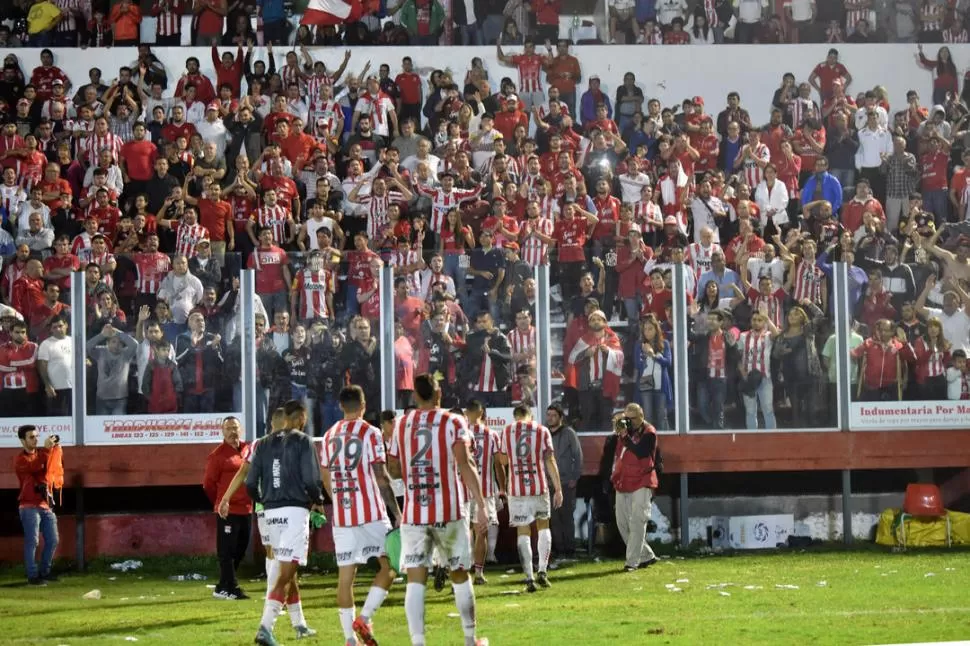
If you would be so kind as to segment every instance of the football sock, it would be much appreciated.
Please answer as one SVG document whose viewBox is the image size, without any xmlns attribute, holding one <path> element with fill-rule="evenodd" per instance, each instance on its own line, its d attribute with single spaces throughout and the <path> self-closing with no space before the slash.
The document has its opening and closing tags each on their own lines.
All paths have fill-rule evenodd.
<svg viewBox="0 0 970 646">
<path fill-rule="evenodd" d="M 487 531 L 487 560 L 496 560 L 495 553 L 499 529 L 498 525 L 489 525 Z"/>
<path fill-rule="evenodd" d="M 550 528 L 540 529 L 538 533 L 538 546 L 539 561 L 538 568 L 539 572 L 546 572 L 549 564 L 552 541 Z"/>
<path fill-rule="evenodd" d="M 354 607 L 349 608 L 339 608 L 338 610 L 341 626 L 346 640 L 356 639 L 353 626 L 356 611 Z"/>
<path fill-rule="evenodd" d="M 531 537 L 528 535 L 518 535 L 517 545 L 521 564 L 527 580 L 533 580 L 533 555 L 531 543 Z"/>
<path fill-rule="evenodd" d="M 293 627 L 297 627 L 306 625 L 306 621 L 304 616 L 301 602 L 300 602 L 298 598 L 296 602 L 287 601 L 287 610 Z"/>
<path fill-rule="evenodd" d="M 267 587 L 266 598 L 268 598 L 274 586 L 279 573 L 279 562 L 275 559 L 266 558 L 266 563 Z"/>
<path fill-rule="evenodd" d="M 455 603 L 460 615 L 466 644 L 470 644 L 474 646 L 475 641 L 476 623 L 476 612 L 474 590 L 471 579 L 467 579 L 463 583 L 457 584 L 453 584 L 453 588 L 455 595 Z"/>
<path fill-rule="evenodd" d="M 365 620 L 370 621 L 382 604 L 388 595 L 388 591 L 378 586 L 372 586 L 370 589 L 362 609 L 361 615 Z"/>
<path fill-rule="evenodd" d="M 268 597 L 264 603 L 264 609 L 260 625 L 270 632 L 272 632 L 277 618 L 282 610 L 283 604 L 282 600 L 270 598 Z"/>
<path fill-rule="evenodd" d="M 412 646 L 424 646 L 425 642 L 425 601 L 426 585 L 419 583 L 411 583 L 409 582 L 406 587 L 405 602 L 405 609 Z"/>
</svg>

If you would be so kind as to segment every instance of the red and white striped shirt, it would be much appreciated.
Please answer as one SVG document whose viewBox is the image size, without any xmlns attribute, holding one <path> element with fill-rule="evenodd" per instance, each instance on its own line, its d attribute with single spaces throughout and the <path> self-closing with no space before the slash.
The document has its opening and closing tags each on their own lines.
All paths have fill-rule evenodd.
<svg viewBox="0 0 970 646">
<path fill-rule="evenodd" d="M 554 222 L 559 218 L 561 211 L 561 206 L 559 200 L 553 195 L 549 195 L 538 200 L 540 218 L 546 218 Z"/>
<path fill-rule="evenodd" d="M 121 151 L 124 141 L 119 137 L 113 134 L 109 131 L 106 135 L 101 136 L 93 132 L 89 134 L 84 145 L 81 157 L 81 161 L 91 166 L 97 166 L 101 150 L 106 149 L 111 150 L 114 163 L 118 163 L 120 158 Z"/>
<path fill-rule="evenodd" d="M 484 393 L 497 392 L 500 390 L 497 383 L 495 367 L 491 357 L 490 353 L 484 352 L 476 385 L 473 390 Z"/>
<path fill-rule="evenodd" d="M 137 279 L 137 290 L 139 294 L 157 294 L 160 284 L 170 269 L 170 261 L 168 256 L 160 252 L 148 253 L 136 253 L 132 259 L 136 267 Z"/>
<path fill-rule="evenodd" d="M 660 206 L 651 200 L 647 201 L 641 200 L 633 204 L 633 213 L 634 221 L 640 224 L 642 233 L 647 234 L 662 230 L 663 226 L 663 215 Z"/>
<path fill-rule="evenodd" d="M 764 170 L 751 158 L 745 157 L 742 163 L 742 169 L 746 182 L 752 189 L 758 186 L 764 177 Z M 752 152 L 755 159 L 760 160 L 766 163 L 770 161 L 770 151 L 764 143 L 760 143 Z"/>
<path fill-rule="evenodd" d="M 432 209 L 430 227 L 434 233 L 440 234 L 446 220 L 446 215 L 449 210 L 460 207 L 461 203 L 473 199 L 481 193 L 481 186 L 474 189 L 452 189 L 449 193 L 439 188 L 430 188 L 420 184 L 416 184 L 416 191 L 432 199 Z"/>
<path fill-rule="evenodd" d="M 368 234 L 371 240 L 380 240 L 383 229 L 388 220 L 387 215 L 390 204 L 401 204 L 405 203 L 403 194 L 398 191 L 386 191 L 383 195 L 379 196 L 372 194 L 360 198 L 359 202 L 366 209 L 367 213 Z"/>
<path fill-rule="evenodd" d="M 291 218 L 289 210 L 278 202 L 275 206 L 264 206 L 257 209 L 254 217 L 257 227 L 262 228 L 268 228 L 272 231 L 274 243 L 278 245 L 284 245 L 287 239 L 287 223 Z"/>
<path fill-rule="evenodd" d="M 341 420 L 327 430 L 319 447 L 320 466 L 330 473 L 333 498 L 333 526 L 338 527 L 353 527 L 375 522 L 388 520 L 388 515 L 372 465 L 386 463 L 384 442 L 380 431 L 366 422 L 359 420 Z"/>
<path fill-rule="evenodd" d="M 326 103 L 320 99 L 320 91 L 321 87 L 333 87 L 335 78 L 331 75 L 324 73 L 322 76 L 315 74 L 306 79 L 307 97 L 308 107 L 312 113 L 318 109 L 316 105 Z"/>
<path fill-rule="evenodd" d="M 711 243 L 710 247 L 705 247 L 700 243 L 695 242 L 688 245 L 687 252 L 687 260 L 690 267 L 694 270 L 697 279 L 699 279 L 702 274 L 712 269 L 711 256 L 716 252 L 724 253 L 721 248 L 717 243 Z"/>
<path fill-rule="evenodd" d="M 521 254 L 522 260 L 531 266 L 536 267 L 546 262 L 548 244 L 543 241 L 531 232 L 527 234 L 525 230 L 526 225 L 532 227 L 533 231 L 537 231 L 547 237 L 553 237 L 555 225 L 552 220 L 541 216 L 537 221 L 528 220 L 522 225 Z"/>
<path fill-rule="evenodd" d="M 784 305 L 787 294 L 784 290 L 778 289 L 767 295 L 762 294 L 759 290 L 752 288 L 747 295 L 748 299 L 753 311 L 761 311 L 761 306 L 763 302 L 766 307 L 766 315 L 779 329 L 783 327 L 784 323 Z"/>
<path fill-rule="evenodd" d="M 71 32 L 76 32 L 77 28 L 76 19 L 78 15 L 84 17 L 82 3 L 78 0 L 55 0 L 54 4 L 61 10 L 62 19 L 57 26 L 57 31 L 62 33 Z"/>
<path fill-rule="evenodd" d="M 391 267 L 402 267 L 414 264 L 419 263 L 421 259 L 421 251 L 413 248 L 405 251 L 396 250 L 390 257 L 389 263 Z M 420 271 L 417 270 L 404 275 L 408 280 L 408 290 L 410 295 L 415 296 L 419 294 L 420 290 Z"/>
<path fill-rule="evenodd" d="M 282 83 L 284 89 L 291 83 L 297 83 L 299 86 L 301 95 L 305 95 L 306 87 L 306 83 L 305 78 L 299 66 L 292 67 L 287 64 L 280 71 Z"/>
<path fill-rule="evenodd" d="M 749 372 L 756 370 L 762 373 L 765 377 L 769 379 L 769 370 L 772 347 L 772 339 L 769 330 L 756 331 L 751 330 L 741 333 L 739 339 L 742 366 Z"/>
<path fill-rule="evenodd" d="M 321 141 L 338 135 L 338 125 L 343 116 L 340 106 L 337 102 L 333 101 L 325 102 L 318 98 L 315 103 L 311 103 L 310 112 L 310 118 L 312 125 L 313 136 L 319 141 Z"/>
<path fill-rule="evenodd" d="M 295 291 L 299 294 L 300 301 L 299 318 L 305 320 L 319 318 L 330 319 L 334 315 L 329 306 L 328 295 L 333 294 L 335 290 L 335 283 L 333 272 L 321 269 L 314 271 L 307 267 L 298 272 L 296 279 Z"/>
<path fill-rule="evenodd" d="M 513 64 L 517 67 L 519 74 L 519 80 L 518 91 L 525 93 L 538 93 L 542 92 L 542 85 L 541 76 L 544 59 L 537 54 L 528 55 L 527 54 L 516 55 L 511 58 Z"/>
<path fill-rule="evenodd" d="M 947 29 L 943 31 L 943 42 L 949 44 L 964 44 L 970 42 L 970 38 L 968 38 L 968 32 L 965 28 L 957 32 L 953 32 L 952 29 Z"/>
<path fill-rule="evenodd" d="M 805 261 L 801 261 L 795 268 L 795 277 L 792 296 L 796 302 L 800 302 L 806 298 L 816 304 L 820 304 L 822 296 L 822 285 L 825 278 L 823 271 L 813 263 L 809 263 Z"/>
<path fill-rule="evenodd" d="M 209 238 L 209 233 L 207 228 L 199 224 L 189 225 L 183 222 L 177 228 L 175 253 L 190 259 L 197 255 L 197 245 L 200 240 Z"/>
<path fill-rule="evenodd" d="M 511 349 L 512 355 L 527 353 L 534 356 L 536 349 L 536 334 L 534 326 L 530 326 L 527 330 L 523 331 L 517 327 L 508 333 L 508 338 Z"/>
<path fill-rule="evenodd" d="M 486 499 L 498 496 L 500 492 L 495 474 L 495 456 L 500 450 L 500 437 L 498 433 L 483 423 L 476 423 L 469 428 L 473 438 L 475 462 L 479 472 L 482 486 L 483 495 Z M 471 499 L 470 493 L 466 491 L 466 496 Z"/>
<path fill-rule="evenodd" d="M 427 410 L 415 409 L 405 412 L 396 422 L 387 454 L 400 461 L 403 482 L 405 486 L 403 516 L 402 523 L 409 525 L 427 525 L 453 522 L 462 518 L 465 495 L 452 447 L 462 442 L 470 452 L 472 439 L 464 418 L 441 409 Z"/>
<path fill-rule="evenodd" d="M 860 20 L 866 20 L 872 30 L 876 27 L 876 17 L 875 13 L 871 8 L 871 3 L 867 0 L 849 0 L 846 4 L 846 34 L 852 33 Z"/>
<path fill-rule="evenodd" d="M 938 5 L 929 1 L 923 5 L 920 12 L 920 18 L 922 25 L 922 30 L 928 32 L 941 31 L 943 26 L 945 8 L 943 4 Z"/>
<path fill-rule="evenodd" d="M 390 113 L 394 111 L 394 104 L 391 98 L 386 94 L 379 91 L 376 96 L 372 95 L 368 92 L 363 93 L 360 97 L 354 109 L 362 115 L 370 115 L 372 120 L 373 128 L 375 134 L 387 137 L 391 135 L 390 126 Z"/>
<path fill-rule="evenodd" d="M 6 211 L 9 216 L 18 213 L 21 203 L 25 202 L 28 198 L 27 194 L 20 185 L 15 184 L 14 186 L 0 185 L 0 208 Z"/>
<path fill-rule="evenodd" d="M 727 340 L 722 332 L 718 334 L 711 334 L 708 338 L 708 347 L 707 376 L 711 378 L 725 379 L 727 374 L 726 355 L 726 350 Z"/>
<path fill-rule="evenodd" d="M 919 376 L 923 378 L 928 378 L 941 376 L 945 374 L 948 357 L 949 353 L 941 350 L 939 346 L 932 348 L 922 336 L 910 345 L 910 350 L 915 356 L 920 365 L 918 366 Z"/>
<path fill-rule="evenodd" d="M 177 35 L 181 34 L 181 19 L 184 9 L 182 0 L 154 0 L 151 11 L 152 15 L 156 17 L 156 35 L 164 37 Z"/>
<path fill-rule="evenodd" d="M 502 433 L 500 452 L 506 455 L 509 461 L 509 497 L 525 497 L 546 495 L 549 491 L 546 480 L 544 458 L 554 452 L 551 433 L 545 426 L 531 420 L 514 422 L 506 426 Z"/>
</svg>

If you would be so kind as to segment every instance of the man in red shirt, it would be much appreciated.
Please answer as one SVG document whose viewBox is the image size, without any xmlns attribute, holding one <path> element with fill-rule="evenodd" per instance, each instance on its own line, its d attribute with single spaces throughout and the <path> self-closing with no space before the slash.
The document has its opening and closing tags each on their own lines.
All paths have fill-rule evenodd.
<svg viewBox="0 0 970 646">
<path fill-rule="evenodd" d="M 34 310 L 44 303 L 43 263 L 38 259 L 32 258 L 27 261 L 23 274 L 14 282 L 11 303 L 12 307 L 23 315 L 26 321 L 30 321 L 34 315 Z"/>
<path fill-rule="evenodd" d="M 213 256 L 219 260 L 221 265 L 227 250 L 233 250 L 235 246 L 235 230 L 233 218 L 232 206 L 227 202 L 222 200 L 222 188 L 217 182 L 213 182 L 207 190 L 207 197 L 197 199 L 197 205 L 199 212 L 199 223 L 209 231 Z M 185 200 L 191 202 L 191 197 Z"/>
<path fill-rule="evenodd" d="M 520 125 L 528 128 L 528 115 L 518 109 L 518 101 L 516 96 L 513 95 L 507 98 L 504 108 L 495 115 L 494 122 L 495 130 L 502 134 L 503 138 L 508 141 L 513 141 L 515 128 Z"/>
<path fill-rule="evenodd" d="M 172 107 L 172 116 L 169 122 L 162 129 L 162 137 L 165 141 L 175 143 L 181 137 L 185 137 L 187 141 L 197 132 L 195 126 L 187 121 L 185 117 L 185 108 L 183 104 L 177 104 Z"/>
<path fill-rule="evenodd" d="M 38 346 L 27 339 L 27 323 L 18 320 L 10 326 L 10 340 L 0 347 L 0 378 L 2 378 L 2 390 L 0 390 L 0 411 L 16 411 L 25 418 L 39 413 L 40 381 L 36 366 Z"/>
<path fill-rule="evenodd" d="M 248 259 L 247 268 L 256 270 L 256 280 L 255 291 L 260 297 L 269 317 L 273 317 L 276 312 L 282 312 L 289 313 L 288 301 L 289 287 L 292 283 L 292 277 L 289 265 L 289 260 L 286 252 L 273 244 L 273 231 L 269 228 L 264 228 L 259 231 L 258 236 L 259 245 Z"/>
<path fill-rule="evenodd" d="M 837 49 L 833 48 L 828 51 L 826 60 L 815 67 L 809 78 L 809 83 L 817 90 L 824 102 L 833 95 L 833 86 L 838 80 L 845 88 L 851 83 L 852 78 L 847 69 L 839 61 L 839 53 Z"/>
<path fill-rule="evenodd" d="M 927 140 L 928 149 L 920 158 L 920 164 L 922 171 L 921 190 L 925 210 L 934 214 L 938 223 L 948 222 L 949 201 L 948 166 L 950 156 L 941 149 L 941 140 L 937 134 Z"/>
<path fill-rule="evenodd" d="M 50 508 L 47 472 L 51 457 L 59 458 L 62 451 L 57 436 L 48 436 L 42 448 L 38 448 L 40 434 L 34 425 L 26 425 L 18 427 L 18 437 L 24 450 L 16 455 L 14 465 L 19 484 L 18 504 L 21 521 L 24 529 L 25 551 L 25 567 L 29 584 L 35 586 L 46 586 L 48 581 L 57 581 L 51 570 L 52 562 L 58 543 L 57 518 Z M 36 551 L 41 533 L 43 535 L 44 547 L 39 566 L 36 560 Z"/>
<path fill-rule="evenodd" d="M 133 139 L 122 146 L 120 164 L 125 185 L 124 196 L 121 201 L 124 205 L 126 197 L 131 197 L 145 192 L 145 187 L 154 174 L 154 164 L 158 156 L 158 149 L 155 144 L 146 138 L 147 129 L 144 123 L 138 122 L 132 127 Z"/>
<path fill-rule="evenodd" d="M 214 598 L 244 600 L 250 598 L 240 589 L 236 576 L 236 570 L 246 553 L 250 539 L 253 505 L 245 487 L 239 487 L 229 501 L 229 513 L 224 517 L 217 514 L 217 553 L 220 570 L 220 578 L 213 594 Z M 250 454 L 251 446 L 241 439 L 241 422 L 235 417 L 225 417 L 222 426 L 223 442 L 207 456 L 202 487 L 217 513 L 222 499 L 234 477 Z"/>
<path fill-rule="evenodd" d="M 234 57 L 231 52 L 224 52 L 220 59 L 216 45 L 214 43 L 211 48 L 212 62 L 216 73 L 217 87 L 226 84 L 230 85 L 232 89 L 232 97 L 240 97 L 241 89 L 241 81 L 243 74 L 243 65 L 244 61 L 243 50 L 241 46 L 238 47 L 237 52 Z"/>
<path fill-rule="evenodd" d="M 413 63 L 411 57 L 407 56 L 402 59 L 402 72 L 395 77 L 395 84 L 398 89 L 398 96 L 395 107 L 400 124 L 409 118 L 420 124 L 421 117 L 422 97 L 423 84 L 420 76 L 413 71 Z"/>
</svg>

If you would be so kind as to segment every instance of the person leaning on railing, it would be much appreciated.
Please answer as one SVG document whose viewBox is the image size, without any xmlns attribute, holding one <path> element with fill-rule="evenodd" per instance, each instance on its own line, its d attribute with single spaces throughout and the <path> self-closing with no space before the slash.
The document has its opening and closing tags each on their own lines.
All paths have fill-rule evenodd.
<svg viewBox="0 0 970 646">
<path fill-rule="evenodd" d="M 904 345 L 906 341 L 905 332 L 900 330 L 897 335 L 895 325 L 887 319 L 882 319 L 876 323 L 873 335 L 850 352 L 851 359 L 860 362 L 861 379 L 855 396 L 862 401 L 888 401 L 901 400 L 904 386 Z"/>
</svg>

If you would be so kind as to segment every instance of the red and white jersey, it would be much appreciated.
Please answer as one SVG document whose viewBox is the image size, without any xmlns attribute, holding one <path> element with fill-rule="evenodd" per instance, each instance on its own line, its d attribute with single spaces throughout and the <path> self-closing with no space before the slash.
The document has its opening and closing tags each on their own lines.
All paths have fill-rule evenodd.
<svg viewBox="0 0 970 646">
<path fill-rule="evenodd" d="M 526 173 L 521 179 L 521 183 L 527 187 L 526 199 L 531 201 L 539 199 L 539 192 L 546 180 L 541 174 L 533 175 Z M 510 158 L 508 162 L 515 162 L 515 160 Z M 510 167 L 510 173 L 512 172 L 512 168 Z"/>
<path fill-rule="evenodd" d="M 200 240 L 209 238 L 209 233 L 207 228 L 199 224 L 189 225 L 183 222 L 178 226 L 176 236 L 176 255 L 182 255 L 189 259 L 195 257 L 197 253 L 197 245 Z"/>
<path fill-rule="evenodd" d="M 343 117 L 342 111 L 340 105 L 334 101 L 324 101 L 318 98 L 315 103 L 311 103 L 310 112 L 310 121 L 312 134 L 319 142 L 340 135 L 340 123 Z"/>
<path fill-rule="evenodd" d="M 20 209 L 20 205 L 28 199 L 28 195 L 20 185 L 16 184 L 12 186 L 0 185 L 0 210 L 4 211 L 9 215 L 13 215 L 18 213 Z"/>
<path fill-rule="evenodd" d="M 795 269 L 795 276 L 792 297 L 797 303 L 807 298 L 817 305 L 821 303 L 823 284 L 825 276 L 822 270 L 814 264 L 804 261 L 800 261 Z"/>
<path fill-rule="evenodd" d="M 541 77 L 544 58 L 537 54 L 528 55 L 522 54 L 511 57 L 513 64 L 517 67 L 519 74 L 519 80 L 518 91 L 525 93 L 539 93 L 543 91 Z"/>
<path fill-rule="evenodd" d="M 663 214 L 659 205 L 652 201 L 645 201 L 641 200 L 633 203 L 633 215 L 634 221 L 640 225 L 642 233 L 647 234 L 662 230 L 663 226 Z"/>
<path fill-rule="evenodd" d="M 284 89 L 289 86 L 290 83 L 297 83 L 299 87 L 301 95 L 305 95 L 306 89 L 306 84 L 305 77 L 299 66 L 292 67 L 287 64 L 282 67 L 279 71 Z"/>
<path fill-rule="evenodd" d="M 970 42 L 970 37 L 968 37 L 968 31 L 964 28 L 955 33 L 952 29 L 947 29 L 943 31 L 943 42 L 949 44 L 964 44 Z"/>
<path fill-rule="evenodd" d="M 121 137 L 117 136 L 109 132 L 102 136 L 93 132 L 87 137 L 80 155 L 79 156 L 81 162 L 91 166 L 97 166 L 100 152 L 104 149 L 111 150 L 114 163 L 118 163 L 120 159 L 121 149 L 124 143 Z"/>
<path fill-rule="evenodd" d="M 511 350 L 513 355 L 525 353 L 534 356 L 536 351 L 536 332 L 534 326 L 530 326 L 526 331 L 522 331 L 517 327 L 507 334 Z"/>
<path fill-rule="evenodd" d="M 360 198 L 359 202 L 367 213 L 368 234 L 371 240 L 380 240 L 383 229 L 388 220 L 387 215 L 390 204 L 405 204 L 404 195 L 398 191 L 386 191 L 383 195 L 379 196 L 372 194 Z"/>
<path fill-rule="evenodd" d="M 372 120 L 373 128 L 375 134 L 387 137 L 391 135 L 390 124 L 390 115 L 394 110 L 394 105 L 393 101 L 386 93 L 378 91 L 377 95 L 373 95 L 368 92 L 363 92 L 355 106 L 355 111 L 363 115 L 370 115 Z"/>
<path fill-rule="evenodd" d="M 538 199 L 540 218 L 550 219 L 554 224 L 561 214 L 561 205 L 559 200 L 554 195 L 550 195 Z"/>
<path fill-rule="evenodd" d="M 499 495 L 499 489 L 497 480 L 495 476 L 495 456 L 500 450 L 501 441 L 499 434 L 483 423 L 476 423 L 469 428 L 472 435 L 474 458 L 481 480 L 483 496 L 488 499 Z M 473 496 L 466 490 L 466 497 L 470 500 Z"/>
<path fill-rule="evenodd" d="M 475 198 L 481 193 L 481 187 L 469 190 L 457 189 L 447 192 L 439 188 L 429 188 L 419 183 L 414 186 L 418 192 L 432 199 L 432 209 L 430 227 L 433 232 L 440 235 L 443 226 L 446 220 L 446 215 L 449 210 L 460 207 L 461 203 Z"/>
<path fill-rule="evenodd" d="M 311 114 L 317 109 L 317 105 L 327 103 L 320 98 L 320 91 L 321 87 L 333 87 L 335 78 L 332 75 L 325 73 L 321 75 L 314 74 L 306 79 L 307 101 Z"/>
<path fill-rule="evenodd" d="M 684 206 L 690 201 L 690 184 L 681 184 L 671 176 L 667 175 L 660 180 L 656 186 L 655 193 L 660 196 L 663 205 L 661 210 L 664 216 L 673 215 L 677 219 L 680 232 L 687 234 L 687 210 Z"/>
<path fill-rule="evenodd" d="M 787 294 L 783 289 L 778 289 L 767 295 L 765 295 L 752 287 L 747 296 L 753 311 L 761 311 L 763 305 L 767 317 L 780 329 L 784 326 L 784 305 Z"/>
<path fill-rule="evenodd" d="M 181 34 L 181 19 L 185 9 L 182 0 L 154 0 L 151 11 L 152 15 L 156 17 L 156 36 L 172 36 Z"/>
<path fill-rule="evenodd" d="M 11 342 L 0 346 L 0 366 L 14 369 L 10 371 L 2 371 L 2 389 L 27 389 L 31 392 L 35 391 L 39 380 L 36 370 L 36 365 L 38 345 L 30 341 L 26 342 L 19 346 Z"/>
<path fill-rule="evenodd" d="M 333 499 L 333 526 L 338 527 L 353 527 L 389 519 L 372 465 L 386 463 L 385 447 L 380 430 L 361 420 L 341 420 L 327 430 L 319 447 L 320 466 L 329 472 Z"/>
<path fill-rule="evenodd" d="M 103 279 L 101 280 L 108 286 L 113 288 L 113 273 L 110 269 L 110 263 L 115 260 L 114 255 L 107 251 L 96 254 L 91 246 L 80 250 L 77 254 L 81 268 L 87 265 L 93 263 L 102 268 Z"/>
<path fill-rule="evenodd" d="M 291 218 L 290 211 L 284 206 L 278 203 L 273 206 L 265 206 L 258 208 L 254 216 L 257 227 L 271 229 L 273 236 L 274 244 L 281 245 L 285 244 L 287 240 L 287 223 Z"/>
<path fill-rule="evenodd" d="M 871 27 L 876 27 L 876 14 L 871 8 L 871 3 L 867 0 L 849 0 L 845 3 L 846 15 L 846 34 L 852 33 L 860 20 L 866 20 Z"/>
<path fill-rule="evenodd" d="M 753 188 L 758 186 L 764 177 L 764 170 L 751 158 L 745 157 L 742 163 L 741 168 L 748 186 Z M 755 159 L 760 160 L 767 163 L 770 159 L 770 152 L 767 146 L 763 143 L 759 143 L 753 152 Z"/>
<path fill-rule="evenodd" d="M 711 243 L 709 247 L 705 247 L 700 243 L 696 242 L 688 245 L 687 252 L 687 261 L 689 265 L 694 271 L 697 279 L 704 273 L 711 270 L 711 256 L 716 252 L 723 253 L 721 247 L 716 243 Z"/>
<path fill-rule="evenodd" d="M 541 217 L 533 224 L 532 220 L 527 220 L 522 226 L 522 231 L 520 240 L 521 246 L 521 256 L 522 260 L 531 266 L 535 267 L 545 263 L 547 256 L 548 244 L 543 241 L 539 238 L 531 233 L 526 233 L 526 226 L 531 227 L 543 235 L 551 238 L 554 233 L 555 226 L 552 219 Z"/>
<path fill-rule="evenodd" d="M 391 267 L 402 267 L 418 263 L 420 262 L 422 258 L 420 249 L 412 249 L 405 251 L 396 250 L 390 255 L 389 263 Z M 420 271 L 416 270 L 407 274 L 403 274 L 408 280 L 408 291 L 411 296 L 417 296 L 420 292 L 420 282 L 421 284 Z"/>
<path fill-rule="evenodd" d="M 758 370 L 769 379 L 770 360 L 772 349 L 772 337 L 768 330 L 757 331 L 751 330 L 740 333 L 739 344 L 741 355 L 741 365 L 748 371 Z"/>
<path fill-rule="evenodd" d="M 944 20 L 945 8 L 942 4 L 938 5 L 932 2 L 928 2 L 922 5 L 920 12 L 920 18 L 923 31 L 932 32 L 942 30 Z"/>
<path fill-rule="evenodd" d="M 722 379 L 726 378 L 727 374 L 727 360 L 726 362 L 727 339 L 723 333 L 716 335 L 711 334 L 708 338 L 708 357 L 706 371 L 708 377 Z"/>
<path fill-rule="evenodd" d="M 499 391 L 496 374 L 495 366 L 491 358 L 491 354 L 486 352 L 483 356 L 475 386 L 472 390 L 478 392 L 486 393 Z"/>
<path fill-rule="evenodd" d="M 545 457 L 554 452 L 551 433 L 544 425 L 531 421 L 516 421 L 506 426 L 501 435 L 501 445 L 500 452 L 507 456 L 509 461 L 509 486 L 508 496 L 513 497 L 543 496 L 549 493 L 545 471 Z"/>
<path fill-rule="evenodd" d="M 464 443 L 467 451 L 471 451 L 471 436 L 464 418 L 441 409 L 426 410 L 414 409 L 406 412 L 396 420 L 387 454 L 399 460 L 405 491 L 402 523 L 410 525 L 429 525 L 453 522 L 462 518 L 465 494 L 452 448 L 459 443 Z"/>
<path fill-rule="evenodd" d="M 328 295 L 332 295 L 335 290 L 335 283 L 333 272 L 321 269 L 314 271 L 307 267 L 298 272 L 295 282 L 295 290 L 300 299 L 298 317 L 305 320 L 319 318 L 330 319 L 334 315 L 329 306 Z"/>
<path fill-rule="evenodd" d="M 170 269 L 170 260 L 168 256 L 160 252 L 134 254 L 132 260 L 136 268 L 136 286 L 139 294 L 157 294 L 160 284 Z"/>
</svg>

